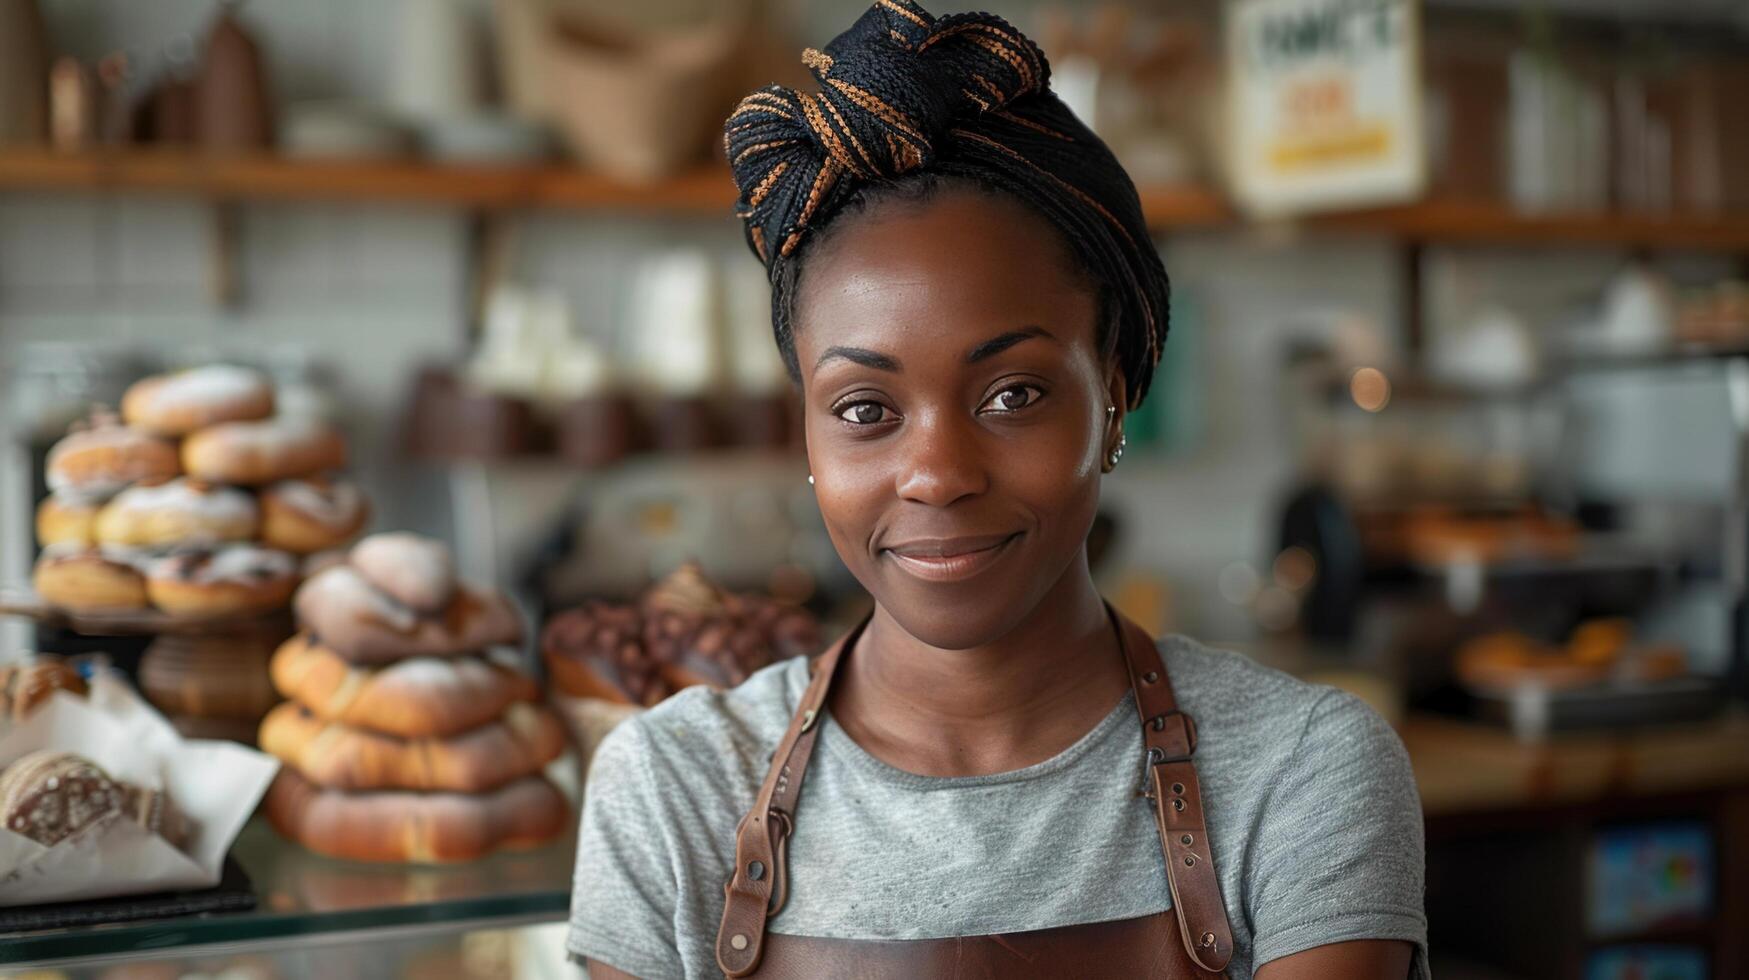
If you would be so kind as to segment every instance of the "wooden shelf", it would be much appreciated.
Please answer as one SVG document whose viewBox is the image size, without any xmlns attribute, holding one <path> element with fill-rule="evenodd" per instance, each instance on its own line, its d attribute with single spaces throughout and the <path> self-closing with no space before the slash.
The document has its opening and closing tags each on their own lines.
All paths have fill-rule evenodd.
<svg viewBox="0 0 1749 980">
<path fill-rule="evenodd" d="M 0 193 L 23 191 L 169 193 L 223 200 L 337 200 L 414 203 L 490 211 L 526 209 L 644 213 L 730 220 L 735 188 L 721 167 L 704 167 L 687 174 L 648 185 L 628 184 L 559 163 L 528 166 L 443 165 L 411 161 L 323 161 L 263 156 L 215 157 L 165 150 L 138 150 L 68 156 L 40 150 L 0 152 Z M 1410 205 L 1319 216 L 1289 223 L 1287 227 L 1378 235 L 1424 244 L 1467 243 L 1530 246 L 1595 246 L 1749 252 L 1749 213 L 1728 215 L 1589 212 L 1526 214 L 1494 202 L 1432 200 Z M 1145 187 L 1139 195 L 1150 223 L 1156 230 L 1229 228 L 1245 222 L 1218 191 L 1201 185 Z"/>
</svg>

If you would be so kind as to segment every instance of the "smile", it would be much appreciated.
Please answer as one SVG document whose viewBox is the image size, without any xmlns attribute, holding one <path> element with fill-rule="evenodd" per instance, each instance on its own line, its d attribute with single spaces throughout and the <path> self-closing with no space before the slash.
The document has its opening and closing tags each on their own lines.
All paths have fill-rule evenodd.
<svg viewBox="0 0 1749 980">
<path fill-rule="evenodd" d="M 933 582 L 948 582 L 968 579 L 984 571 L 997 561 L 1020 535 L 1015 534 L 912 541 L 885 549 L 885 553 L 902 569 L 917 578 Z"/>
</svg>

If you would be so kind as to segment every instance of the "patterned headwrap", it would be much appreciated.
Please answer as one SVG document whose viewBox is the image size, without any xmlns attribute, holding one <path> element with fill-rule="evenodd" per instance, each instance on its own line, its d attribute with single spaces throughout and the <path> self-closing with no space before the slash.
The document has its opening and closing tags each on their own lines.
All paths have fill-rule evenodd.
<svg viewBox="0 0 1749 980">
<path fill-rule="evenodd" d="M 820 85 L 812 94 L 773 84 L 746 96 L 725 122 L 725 149 L 740 191 L 736 207 L 750 245 L 774 280 L 811 231 L 820 229 L 859 188 L 922 171 L 965 177 L 1005 190 L 1056 224 L 1080 260 L 1109 288 L 1116 306 L 1109 342 L 1126 377 L 1132 408 L 1144 397 L 1168 329 L 1169 281 L 1150 238 L 1134 184 L 1107 147 L 1048 89 L 1049 64 L 1038 46 L 999 17 L 982 12 L 935 18 L 911 0 L 879 0 L 823 51 L 808 48 L 801 57 Z"/>
</svg>

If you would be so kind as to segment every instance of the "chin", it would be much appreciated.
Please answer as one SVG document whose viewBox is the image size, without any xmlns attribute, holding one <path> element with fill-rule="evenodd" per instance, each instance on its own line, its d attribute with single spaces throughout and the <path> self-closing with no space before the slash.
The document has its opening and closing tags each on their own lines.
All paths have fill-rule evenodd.
<svg viewBox="0 0 1749 980">
<path fill-rule="evenodd" d="M 903 580 L 903 573 L 895 573 L 902 581 L 878 583 L 881 587 L 871 591 L 877 603 L 904 631 L 927 645 L 944 650 L 963 650 L 992 644 L 1009 635 L 1024 622 L 1048 588 L 1038 588 L 1031 583 L 970 581 L 950 584 L 921 583 Z"/>
</svg>

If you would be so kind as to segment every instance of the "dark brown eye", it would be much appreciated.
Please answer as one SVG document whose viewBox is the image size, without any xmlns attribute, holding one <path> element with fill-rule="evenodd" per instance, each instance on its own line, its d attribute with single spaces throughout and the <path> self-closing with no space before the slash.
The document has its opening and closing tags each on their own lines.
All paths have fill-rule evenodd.
<svg viewBox="0 0 1749 980">
<path fill-rule="evenodd" d="M 863 425 L 870 425 L 886 421 L 887 409 L 879 403 L 870 401 L 862 401 L 843 406 L 838 413 L 839 417 L 854 424 Z"/>
<path fill-rule="evenodd" d="M 1030 385 L 1012 385 L 997 392 L 986 402 L 983 411 L 999 413 L 1012 413 L 1027 407 L 1036 401 L 1043 393 L 1038 387 Z"/>
</svg>

